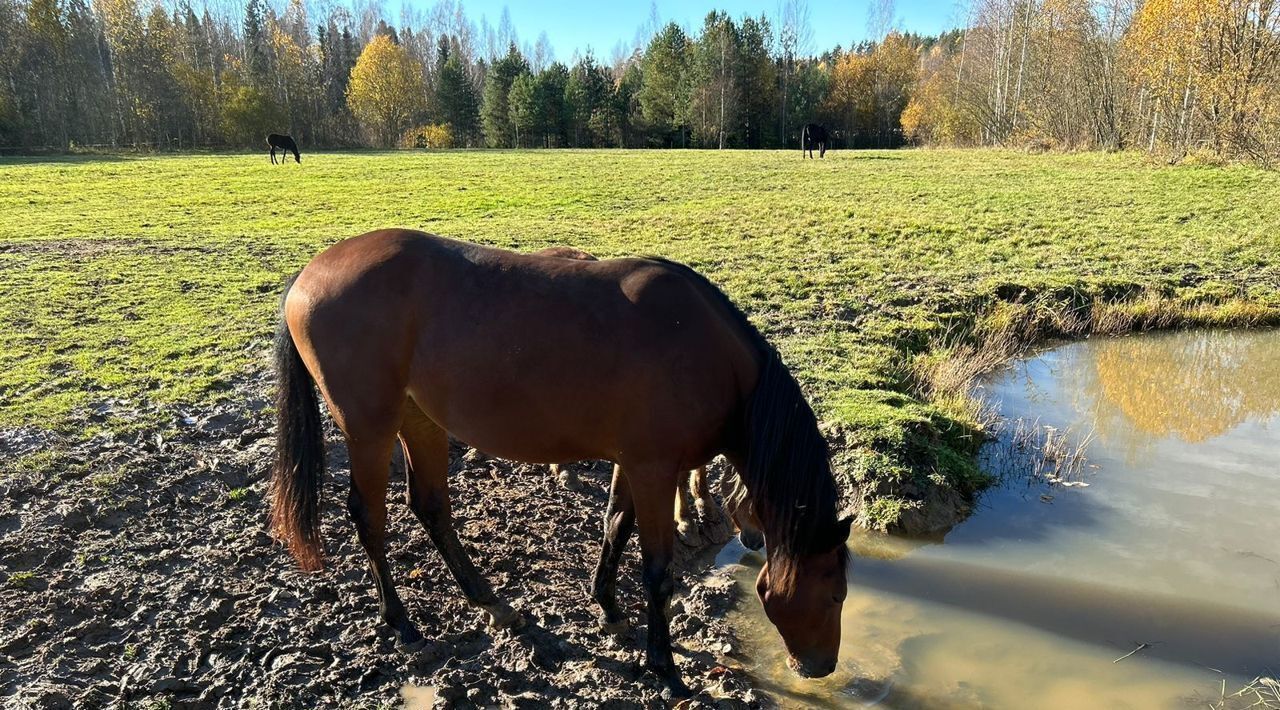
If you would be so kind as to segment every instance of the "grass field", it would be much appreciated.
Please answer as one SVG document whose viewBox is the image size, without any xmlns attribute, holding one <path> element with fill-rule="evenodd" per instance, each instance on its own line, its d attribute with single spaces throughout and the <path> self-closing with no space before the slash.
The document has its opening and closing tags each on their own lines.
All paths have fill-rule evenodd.
<svg viewBox="0 0 1280 710">
<path fill-rule="evenodd" d="M 1055 334 L 1173 325 L 1274 323 L 1280 311 L 1280 174 L 1244 167 L 1161 167 L 1129 154 L 1035 155 L 993 151 L 836 152 L 823 161 L 801 161 L 796 152 L 547 152 L 333 153 L 305 154 L 302 165 L 271 166 L 264 155 L 228 155 L 0 160 L 0 427 L 42 426 L 77 436 L 98 429 L 172 425 L 158 420 L 89 422 L 91 407 L 109 397 L 183 405 L 227 396 L 235 378 L 268 365 L 263 356 L 282 280 L 333 241 L 381 227 L 402 226 L 520 250 L 567 243 L 603 256 L 655 254 L 686 261 L 723 286 L 777 344 L 812 397 L 835 442 L 839 467 L 878 494 L 864 510 L 864 522 L 888 525 L 912 505 L 901 484 L 933 481 L 963 492 L 977 484 L 972 413 L 953 396 L 967 365 L 992 339 L 1006 341 L 998 353 Z"/>
</svg>

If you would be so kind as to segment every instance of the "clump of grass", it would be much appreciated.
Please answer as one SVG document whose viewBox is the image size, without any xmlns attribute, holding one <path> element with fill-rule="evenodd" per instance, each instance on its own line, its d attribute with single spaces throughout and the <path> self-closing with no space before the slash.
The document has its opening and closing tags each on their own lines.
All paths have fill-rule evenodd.
<svg viewBox="0 0 1280 710">
<path fill-rule="evenodd" d="M 232 488 L 228 493 L 228 499 L 232 502 L 239 502 L 246 499 L 248 497 L 250 490 L 246 487 Z"/>
<path fill-rule="evenodd" d="M 1090 331 L 1095 334 L 1116 335 L 1138 331 L 1157 330 L 1184 327 L 1256 327 L 1271 324 L 1277 320 L 1275 310 L 1259 303 L 1233 298 L 1217 302 L 1198 301 L 1184 302 L 1149 290 L 1137 299 L 1098 302 L 1091 310 Z"/>
<path fill-rule="evenodd" d="M 116 487 L 123 479 L 123 475 L 121 471 L 117 470 L 92 475 L 89 479 L 89 483 L 94 487 L 101 490 L 110 490 Z"/>
<path fill-rule="evenodd" d="M 1207 704 L 1210 710 L 1280 710 L 1280 680 L 1273 678 L 1259 676 L 1231 695 L 1227 695 L 1224 680 L 1220 698 Z"/>
<path fill-rule="evenodd" d="M 1051 486 L 1080 487 L 1089 485 L 1083 480 L 1089 466 L 1086 452 L 1094 437 L 1094 431 L 1080 433 L 1070 428 L 1060 429 L 1022 418 L 1002 421 L 992 433 L 995 441 L 983 449 L 981 456 L 982 467 L 1002 484 L 1021 479 Z"/>
<path fill-rule="evenodd" d="M 28 571 L 15 571 L 10 574 L 8 580 L 8 584 L 12 587 L 20 589 L 26 589 L 32 586 L 36 578 L 34 572 Z"/>
</svg>

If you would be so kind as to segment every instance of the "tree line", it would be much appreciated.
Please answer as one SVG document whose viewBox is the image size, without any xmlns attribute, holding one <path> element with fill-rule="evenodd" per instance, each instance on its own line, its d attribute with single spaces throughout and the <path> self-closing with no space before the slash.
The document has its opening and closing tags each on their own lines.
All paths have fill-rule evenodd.
<svg viewBox="0 0 1280 710">
<path fill-rule="evenodd" d="M 520 42 L 505 11 L 498 27 L 472 23 L 457 0 L 443 0 L 423 14 L 407 11 L 393 21 L 374 3 L 359 10 L 333 5 L 322 18 L 312 18 L 303 0 L 289 0 L 283 8 L 252 0 L 229 16 L 185 0 L 168 3 L 127 0 L 0 0 L 0 146 L 55 149 L 92 146 L 174 149 L 259 145 L 267 132 L 289 132 L 304 146 L 449 147 L 779 147 L 797 144 L 799 126 L 811 120 L 839 122 L 839 139 L 851 145 L 898 145 L 903 137 L 894 115 L 907 93 L 903 86 L 877 104 L 878 115 L 862 114 L 851 89 L 840 84 L 838 66 L 846 55 L 876 55 L 876 43 L 812 54 L 809 12 L 802 0 L 784 0 L 777 17 L 732 17 L 721 11 L 710 12 L 696 31 L 653 19 L 631 46 L 619 45 L 608 62 L 588 51 L 568 63 L 556 62 L 544 34 L 535 45 Z M 910 49 L 895 56 L 904 67 L 931 39 L 899 35 Z"/>
<path fill-rule="evenodd" d="M 917 142 L 960 145 L 1006 145 L 1074 149 L 1142 149 L 1176 161 L 1194 154 L 1271 163 L 1280 158 L 1280 2 L 1265 0 L 975 0 L 965 29 L 950 35 L 921 56 L 917 75 L 901 120 L 908 137 Z"/>
<path fill-rule="evenodd" d="M 1199 151 L 1270 162 L 1280 151 L 1280 9 L 1272 0 L 974 0 L 963 28 L 929 37 L 898 31 L 891 0 L 874 1 L 868 24 L 875 41 L 814 51 L 810 12 L 803 0 L 783 0 L 774 16 L 739 17 L 713 10 L 693 30 L 652 18 L 631 44 L 618 44 L 608 62 L 588 52 L 559 63 L 544 33 L 535 44 L 520 41 L 505 11 L 497 27 L 468 19 L 460 0 L 442 0 L 425 12 L 406 9 L 397 19 L 385 16 L 379 3 L 329 9 L 313 18 L 301 0 L 277 8 L 261 0 L 221 13 L 185 0 L 0 0 L 0 147 L 61 150 L 81 146 L 188 148 L 259 145 L 267 132 L 288 132 L 307 147 L 645 147 L 772 148 L 796 146 L 800 126 L 811 121 L 827 124 L 838 147 L 895 147 L 904 143 L 1149 150 L 1177 159 Z"/>
</svg>

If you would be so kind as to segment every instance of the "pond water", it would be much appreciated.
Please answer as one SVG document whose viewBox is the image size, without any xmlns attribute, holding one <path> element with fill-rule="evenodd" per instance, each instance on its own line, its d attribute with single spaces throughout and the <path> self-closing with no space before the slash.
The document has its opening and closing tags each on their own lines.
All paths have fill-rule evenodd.
<svg viewBox="0 0 1280 710">
<path fill-rule="evenodd" d="M 862 535 L 851 541 L 855 554 L 844 616 L 840 666 L 829 678 L 806 682 L 787 671 L 780 639 L 765 619 L 752 590 L 760 560 L 733 542 L 719 557 L 725 563 L 741 561 L 745 600 L 733 618 L 758 681 L 788 706 L 928 708 L 1204 708 L 1260 676 L 1280 674 L 1280 331 L 1200 331 L 1088 340 L 1059 347 L 1015 363 L 982 383 L 981 391 L 1006 420 L 1005 432 L 983 451 L 987 467 L 1002 473 L 1001 483 L 984 494 L 971 517 L 933 544 Z M 1063 444 L 1058 458 L 1033 474 L 1027 464 L 1047 439 Z"/>
</svg>

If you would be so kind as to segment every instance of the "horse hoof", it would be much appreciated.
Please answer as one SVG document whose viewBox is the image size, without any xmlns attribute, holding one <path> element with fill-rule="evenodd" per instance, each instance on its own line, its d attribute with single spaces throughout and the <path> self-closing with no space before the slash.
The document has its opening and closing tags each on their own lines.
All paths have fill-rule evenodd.
<svg viewBox="0 0 1280 710">
<path fill-rule="evenodd" d="M 420 652 L 426 647 L 427 643 L 426 639 L 421 637 L 414 641 L 410 642 L 398 641 L 396 645 L 398 651 L 408 654 L 414 654 Z"/>
<path fill-rule="evenodd" d="M 701 549 L 706 543 L 697 525 L 689 522 L 682 522 L 677 525 L 677 536 L 682 543 L 690 548 Z"/>
<path fill-rule="evenodd" d="M 523 627 L 525 622 L 523 615 L 518 611 L 508 606 L 503 607 L 489 611 L 491 619 L 489 624 L 491 628 L 499 630 L 504 629 L 509 629 L 514 630 Z"/>
<path fill-rule="evenodd" d="M 671 702 L 687 699 L 693 697 L 693 692 L 684 682 L 676 668 L 664 669 L 656 669 L 649 667 L 648 671 L 656 676 L 663 686 L 661 694 L 664 701 Z"/>
<path fill-rule="evenodd" d="M 687 700 L 693 697 L 693 693 L 683 682 L 677 681 L 677 684 L 666 684 L 661 694 L 662 699 L 669 703 Z"/>
<path fill-rule="evenodd" d="M 395 630 L 396 643 L 398 648 L 407 651 L 415 651 L 421 649 L 425 644 L 425 639 L 417 629 L 411 625 L 408 625 Z"/>
<path fill-rule="evenodd" d="M 600 629 L 606 633 L 614 635 L 623 635 L 629 630 L 630 626 L 627 620 L 623 619 L 616 621 L 609 621 L 602 619 L 600 622 Z"/>
</svg>

